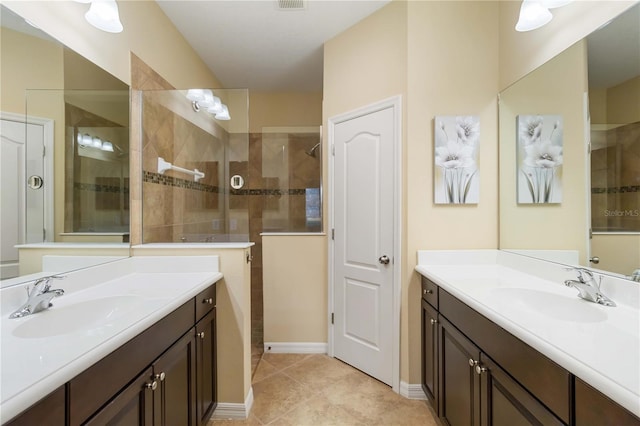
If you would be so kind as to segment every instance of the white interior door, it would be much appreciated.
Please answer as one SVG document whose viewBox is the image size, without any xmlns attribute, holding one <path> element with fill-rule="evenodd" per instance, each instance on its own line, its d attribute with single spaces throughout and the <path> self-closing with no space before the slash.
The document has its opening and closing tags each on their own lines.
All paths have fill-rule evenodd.
<svg viewBox="0 0 640 426">
<path fill-rule="evenodd" d="M 387 384 L 393 385 L 394 296 L 394 137 L 394 108 L 388 107 L 335 124 L 333 132 L 334 155 L 333 194 L 334 201 L 333 300 L 334 313 L 333 344 L 334 356 Z"/>
<path fill-rule="evenodd" d="M 1 241 L 1 250 L 0 274 L 2 279 L 18 276 L 18 250 L 14 247 L 19 244 L 44 241 L 43 231 L 45 227 L 44 183 L 44 126 L 40 124 L 32 124 L 3 118 L 0 122 L 0 130 L 1 150 L 0 154 L 1 168 L 1 206 L 2 212 L 0 216 L 2 236 Z M 42 184 L 40 188 L 29 188 L 28 181 L 31 176 L 42 178 Z M 32 182 L 37 183 L 38 179 L 34 178 Z"/>
</svg>

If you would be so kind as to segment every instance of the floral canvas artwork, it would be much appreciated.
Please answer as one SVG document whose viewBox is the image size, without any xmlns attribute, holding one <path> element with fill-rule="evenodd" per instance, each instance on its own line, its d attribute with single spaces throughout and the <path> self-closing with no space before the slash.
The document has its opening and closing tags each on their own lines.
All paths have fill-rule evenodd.
<svg viewBox="0 0 640 426">
<path fill-rule="evenodd" d="M 438 204 L 477 204 L 479 200 L 479 175 L 478 152 L 480 133 L 480 124 L 478 116 L 435 116 L 435 152 L 434 201 Z"/>
<path fill-rule="evenodd" d="M 518 115 L 517 120 L 517 162 L 518 166 L 517 175 L 517 200 L 519 204 L 544 203 L 560 203 L 562 199 L 563 132 L 563 124 L 562 117 L 558 115 Z"/>
</svg>

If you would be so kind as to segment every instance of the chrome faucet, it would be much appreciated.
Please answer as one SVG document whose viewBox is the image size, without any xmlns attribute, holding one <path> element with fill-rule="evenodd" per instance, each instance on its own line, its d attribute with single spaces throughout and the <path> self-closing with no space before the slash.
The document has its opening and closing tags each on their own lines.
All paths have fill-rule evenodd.
<svg viewBox="0 0 640 426">
<path fill-rule="evenodd" d="M 616 307 L 616 303 L 600 292 L 600 288 L 602 277 L 602 275 L 597 283 L 591 270 L 583 268 L 570 268 L 567 270 L 575 270 L 578 275 L 578 280 L 565 280 L 564 284 L 569 287 L 575 287 L 579 292 L 579 297 L 592 302 L 606 306 Z"/>
<path fill-rule="evenodd" d="M 65 276 L 52 275 L 47 277 L 41 278 L 36 281 L 32 288 L 26 287 L 28 299 L 24 304 L 9 316 L 10 319 L 24 317 L 41 311 L 47 309 L 52 306 L 51 301 L 54 297 L 62 296 L 64 294 L 64 290 L 60 289 L 51 289 L 51 281 L 54 279 L 63 279 Z"/>
</svg>

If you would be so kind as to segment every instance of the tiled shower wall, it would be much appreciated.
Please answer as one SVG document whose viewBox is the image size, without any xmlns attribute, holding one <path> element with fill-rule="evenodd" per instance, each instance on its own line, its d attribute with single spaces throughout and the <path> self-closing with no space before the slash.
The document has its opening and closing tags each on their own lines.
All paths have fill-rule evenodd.
<svg viewBox="0 0 640 426">
<path fill-rule="evenodd" d="M 215 242 L 218 235 L 226 235 L 226 208 L 224 192 L 225 146 L 228 142 L 227 133 L 219 129 L 216 137 L 202 129 L 153 98 L 152 93 L 143 93 L 142 109 L 143 143 L 143 192 L 144 200 L 143 223 L 143 239 L 144 243 L 163 242 Z M 158 157 L 177 166 L 187 169 L 203 172 L 206 176 L 197 182 L 189 175 L 180 172 L 170 171 L 160 174 L 158 170 Z M 186 103 L 186 99 L 176 98 L 176 102 L 182 101 Z"/>
<path fill-rule="evenodd" d="M 640 232 L 640 156 L 640 121 L 605 131 L 602 135 L 592 135 L 592 139 L 605 138 L 606 148 L 593 150 L 591 157 L 591 181 L 592 219 L 593 231 L 630 232 Z"/>
</svg>

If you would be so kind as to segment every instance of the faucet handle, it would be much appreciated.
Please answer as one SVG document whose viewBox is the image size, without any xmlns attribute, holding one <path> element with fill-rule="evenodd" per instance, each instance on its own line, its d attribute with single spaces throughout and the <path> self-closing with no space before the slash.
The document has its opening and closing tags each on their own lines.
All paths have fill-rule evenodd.
<svg viewBox="0 0 640 426">
<path fill-rule="evenodd" d="M 51 285 L 51 281 L 54 279 L 63 279 L 67 277 L 63 275 L 50 275 L 52 276 L 43 277 L 37 280 L 36 281 L 30 291 L 27 285 L 27 292 L 30 297 L 35 292 L 43 293 L 46 292 L 50 289 Z"/>
<path fill-rule="evenodd" d="M 583 283 L 585 283 L 594 279 L 594 276 L 592 271 L 588 269 L 578 266 L 576 267 L 569 267 L 565 268 L 565 270 L 570 271 L 574 271 L 577 273 L 579 281 Z M 602 277 L 599 278 L 602 279 Z"/>
</svg>

